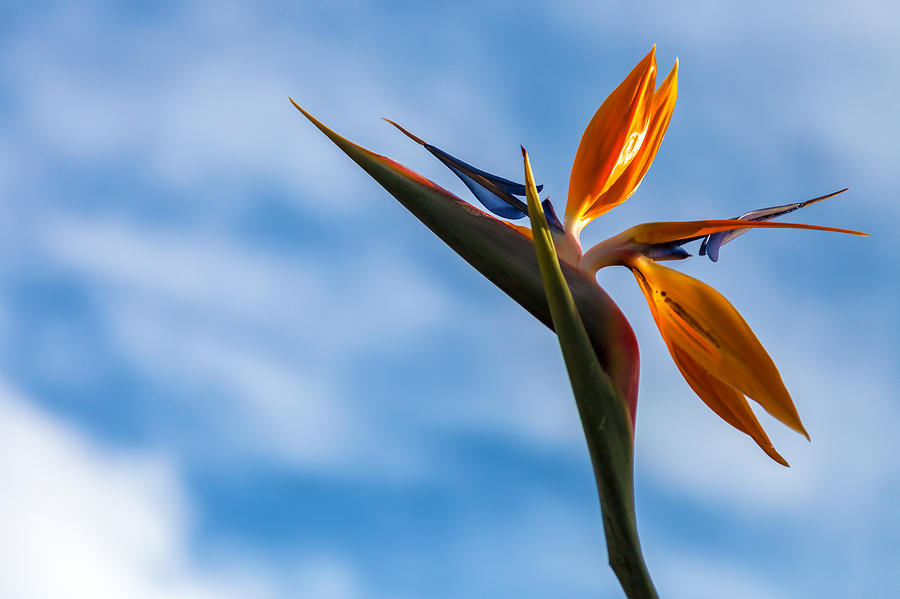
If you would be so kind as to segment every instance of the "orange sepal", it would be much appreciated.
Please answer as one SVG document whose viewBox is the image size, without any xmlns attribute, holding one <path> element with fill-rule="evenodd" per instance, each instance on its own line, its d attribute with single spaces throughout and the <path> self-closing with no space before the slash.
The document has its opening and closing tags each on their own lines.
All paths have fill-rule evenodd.
<svg viewBox="0 0 900 599">
<path fill-rule="evenodd" d="M 633 158 L 646 132 L 647 118 L 653 98 L 656 71 L 655 50 L 655 45 L 649 53 L 638 63 L 627 77 L 606 99 L 595 113 L 582 136 L 573 164 L 569 182 L 567 206 L 565 214 L 567 222 L 579 223 L 590 206 L 615 180 Z"/>
<path fill-rule="evenodd" d="M 734 219 L 720 219 L 716 220 L 680 221 L 644 223 L 631 228 L 622 235 L 634 242 L 651 245 L 665 243 L 671 243 L 693 238 L 699 238 L 713 233 L 737 229 L 762 228 L 801 229 L 836 232 L 864 236 L 869 234 L 853 230 L 806 224 L 750 221 Z"/>
<path fill-rule="evenodd" d="M 669 74 L 654 95 L 651 110 L 651 114 L 644 139 L 636 155 L 619 177 L 615 181 L 584 213 L 583 218 L 586 222 L 592 220 L 625 201 L 635 192 L 649 168 L 656 155 L 667 130 L 676 102 L 678 86 L 677 82 L 678 64 L 677 60 Z"/>
<path fill-rule="evenodd" d="M 777 452 L 749 405 L 744 394 L 718 379 L 705 370 L 671 339 L 663 333 L 663 339 L 682 376 L 692 389 L 711 410 L 733 427 L 750 436 L 767 455 L 775 461 L 787 467 L 789 463 Z M 660 324 L 660 320 L 656 304 L 652 300 L 653 291 L 646 286 L 646 279 L 637 277 L 638 282 L 648 301 L 651 313 L 661 333 L 665 330 Z"/>
<path fill-rule="evenodd" d="M 696 363 L 682 348 L 667 341 L 667 346 L 684 379 L 705 404 L 730 425 L 751 437 L 768 456 L 780 464 L 789 467 L 789 463 L 776 450 L 752 410 L 744 394 L 711 375 Z"/>
<path fill-rule="evenodd" d="M 750 328 L 737 311 L 724 297 L 711 287 L 682 273 L 658 264 L 637 254 L 629 264 L 651 307 L 658 327 L 666 342 L 677 346 L 705 372 L 758 403 L 775 418 L 808 438 L 796 409 L 772 360 Z"/>
</svg>

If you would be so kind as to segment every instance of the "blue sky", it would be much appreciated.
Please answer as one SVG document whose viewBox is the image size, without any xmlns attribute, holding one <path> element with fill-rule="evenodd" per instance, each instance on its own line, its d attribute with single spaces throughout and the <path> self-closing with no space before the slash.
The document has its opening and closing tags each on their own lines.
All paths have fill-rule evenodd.
<svg viewBox="0 0 900 599">
<path fill-rule="evenodd" d="M 290 95 L 345 136 L 407 165 L 467 199 L 466 190 L 443 166 L 379 119 L 389 115 L 453 155 L 501 175 L 521 179 L 520 143 L 528 147 L 537 176 L 560 207 L 582 129 L 602 100 L 655 42 L 662 71 L 680 58 L 680 97 L 666 140 L 638 194 L 585 231 L 588 243 L 642 221 L 729 217 L 757 207 L 798 201 L 850 185 L 851 192 L 797 214 L 798 221 L 869 231 L 868 239 L 801 231 L 755 231 L 724 249 L 719 264 L 693 259 L 678 267 L 718 288 L 741 311 L 776 361 L 814 441 L 809 443 L 764 415 L 760 417 L 792 469 L 783 469 L 711 413 L 679 378 L 630 273 L 604 270 L 599 279 L 629 317 L 641 343 L 642 369 L 636 448 L 638 518 L 648 562 L 663 596 L 675 598 L 895 597 L 900 583 L 900 442 L 897 437 L 900 340 L 897 234 L 900 146 L 898 11 L 893 2 L 629 3 L 379 3 L 348 0 L 326 3 L 7 3 L 0 6 L 0 362 L 0 596 L 16 599 L 56 597 L 215 598 L 621 597 L 607 562 L 592 473 L 554 337 L 448 250 L 299 116 L 286 99 Z"/>
</svg>

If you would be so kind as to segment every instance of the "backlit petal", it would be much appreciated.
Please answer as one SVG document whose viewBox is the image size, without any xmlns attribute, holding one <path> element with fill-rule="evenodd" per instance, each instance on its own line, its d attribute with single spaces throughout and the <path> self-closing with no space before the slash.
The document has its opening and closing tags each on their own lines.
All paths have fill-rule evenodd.
<svg viewBox="0 0 900 599">
<path fill-rule="evenodd" d="M 656 71 L 655 45 L 625 79 L 606 99 L 595 113 L 582 136 L 573 164 L 569 184 L 567 205 L 565 214 L 567 227 L 581 228 L 584 214 L 603 192 L 607 190 L 632 160 L 644 140 L 653 98 Z"/>
<path fill-rule="evenodd" d="M 628 255 L 639 253 L 656 260 L 670 260 L 688 257 L 687 252 L 673 252 L 672 248 L 719 232 L 755 228 L 803 229 L 837 232 L 863 236 L 869 236 L 865 233 L 851 230 L 805 224 L 760 222 L 731 219 L 726 220 L 680 221 L 645 223 L 635 226 L 597 244 L 585 252 L 579 262 L 579 267 L 595 273 L 600 268 L 621 263 Z"/>
<path fill-rule="evenodd" d="M 677 59 L 675 64 L 665 80 L 654 94 L 650 117 L 645 138 L 634 158 L 610 187 L 585 211 L 584 220 L 592 220 L 628 199 L 636 190 L 645 175 L 657 153 L 670 121 L 676 103 L 678 63 Z"/>
<path fill-rule="evenodd" d="M 629 265 L 650 304 L 660 331 L 666 342 L 677 346 L 701 368 L 717 379 L 754 400 L 779 421 L 808 437 L 793 403 L 771 358 L 738 312 L 724 297 L 711 287 L 686 275 L 658 264 L 642 256 L 636 256 Z"/>
<path fill-rule="evenodd" d="M 652 244 L 680 242 L 685 243 L 714 233 L 741 229 L 762 228 L 803 229 L 844 233 L 863 236 L 868 236 L 868 234 L 852 230 L 806 224 L 762 222 L 731 219 L 718 219 L 720 220 L 680 221 L 645 223 L 631 228 L 623 234 L 636 243 Z"/>
</svg>

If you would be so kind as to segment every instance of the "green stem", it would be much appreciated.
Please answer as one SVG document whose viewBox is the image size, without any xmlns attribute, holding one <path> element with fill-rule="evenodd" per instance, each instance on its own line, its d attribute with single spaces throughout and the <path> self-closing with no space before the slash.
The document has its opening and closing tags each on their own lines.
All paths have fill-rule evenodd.
<svg viewBox="0 0 900 599">
<path fill-rule="evenodd" d="M 523 148 L 529 214 L 541 274 L 553 322 L 559 341 L 586 437 L 600 499 L 610 565 L 629 599 L 659 599 L 644 561 L 637 531 L 633 490 L 633 425 L 625 403 L 600 365 L 562 272 L 547 222 L 540 204 L 527 154 Z"/>
</svg>

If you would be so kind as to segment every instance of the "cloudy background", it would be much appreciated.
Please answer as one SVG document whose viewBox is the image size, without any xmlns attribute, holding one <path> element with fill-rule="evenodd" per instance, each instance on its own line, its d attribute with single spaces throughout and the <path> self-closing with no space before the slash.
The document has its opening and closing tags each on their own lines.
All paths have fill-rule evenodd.
<svg viewBox="0 0 900 599">
<path fill-rule="evenodd" d="M 454 255 L 314 130 L 286 101 L 289 94 L 338 131 L 468 197 L 450 172 L 378 119 L 389 115 L 456 156 L 508 177 L 521 178 L 520 142 L 528 147 L 538 177 L 561 208 L 574 149 L 593 110 L 655 42 L 662 71 L 680 57 L 680 98 L 667 138 L 639 194 L 585 231 L 588 243 L 645 220 L 729 217 L 756 207 L 798 201 L 850 185 L 851 192 L 798 214 L 799 221 L 868 230 L 870 239 L 800 231 L 756 231 L 724 249 L 719 264 L 695 259 L 679 267 L 719 288 L 738 307 L 774 356 L 813 438 L 811 445 L 767 416 L 760 417 L 792 468 L 782 469 L 706 409 L 677 375 L 628 271 L 604 271 L 599 279 L 628 314 L 642 345 L 642 374 L 636 450 L 638 515 L 648 563 L 666 598 L 896 597 L 900 586 L 900 499 L 898 259 L 900 96 L 899 12 L 893 2 L 644 3 L 643 9 L 586 1 L 548 3 L 290 2 L 25 3 L 0 3 L 0 589 L 2 598 L 218 598 L 621 597 L 606 560 L 598 506 L 580 426 L 553 336 Z"/>
</svg>

